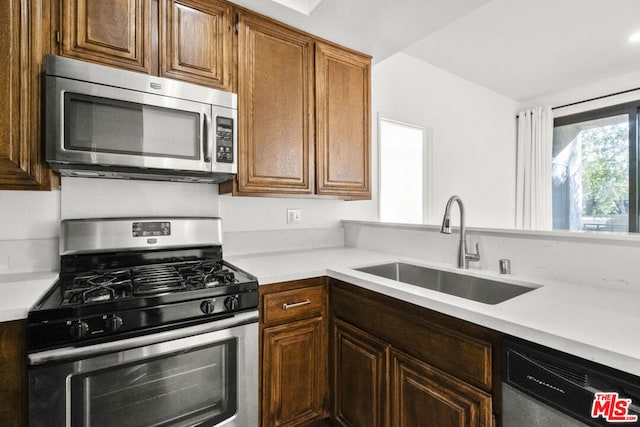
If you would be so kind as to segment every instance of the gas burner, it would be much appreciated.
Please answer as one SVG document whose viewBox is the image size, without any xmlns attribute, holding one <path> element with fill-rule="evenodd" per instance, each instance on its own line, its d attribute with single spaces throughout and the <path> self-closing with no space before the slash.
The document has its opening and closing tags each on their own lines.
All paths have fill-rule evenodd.
<svg viewBox="0 0 640 427">
<path fill-rule="evenodd" d="M 131 276 L 129 270 L 113 270 L 115 271 L 94 272 L 84 275 L 77 276 L 73 279 L 71 287 L 64 292 L 62 305 L 82 304 L 87 303 L 106 301 L 129 297 L 132 293 Z"/>
<path fill-rule="evenodd" d="M 183 266 L 178 268 L 179 272 L 190 286 L 194 288 L 209 288 L 219 286 L 224 286 L 236 283 L 235 276 L 233 272 L 223 268 L 222 262 L 214 261 L 203 261 Z"/>
</svg>

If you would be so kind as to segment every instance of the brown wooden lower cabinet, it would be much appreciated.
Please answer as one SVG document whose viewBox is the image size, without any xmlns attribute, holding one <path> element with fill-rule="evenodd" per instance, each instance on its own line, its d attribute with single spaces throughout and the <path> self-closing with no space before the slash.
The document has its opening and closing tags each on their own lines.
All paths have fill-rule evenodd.
<svg viewBox="0 0 640 427">
<path fill-rule="evenodd" d="M 391 425 L 401 427 L 414 427 L 475 426 L 490 427 L 492 423 L 492 399 L 491 395 L 410 356 L 394 350 L 391 357 L 391 395 L 390 399 L 391 415 Z"/>
<path fill-rule="evenodd" d="M 27 363 L 26 346 L 26 320 L 21 320 L 0 323 L 0 426 L 5 427 L 23 427 L 28 425 Z"/>
<path fill-rule="evenodd" d="M 326 277 L 317 278 L 260 286 L 261 371 L 261 427 L 280 427 L 309 426 L 328 416 L 327 331 L 327 306 Z"/>
<path fill-rule="evenodd" d="M 330 278 L 331 368 L 332 419 L 339 426 L 361 427 L 492 427 L 499 423 L 501 410 L 500 399 L 499 355 L 500 333 Z"/>
<path fill-rule="evenodd" d="M 294 323 L 264 329 L 264 350 L 263 365 L 270 368 L 263 373 L 263 389 L 265 406 L 263 416 L 263 426 L 273 426 L 296 425 L 320 418 L 323 414 L 324 394 L 324 357 L 321 350 L 324 342 L 323 335 L 323 318 L 319 317 Z"/>
<path fill-rule="evenodd" d="M 470 385 L 415 358 L 394 349 L 387 343 L 345 322 L 335 319 L 333 331 L 333 395 L 335 421 L 343 426 L 444 427 L 465 426 L 490 427 L 492 422 L 492 399 L 491 395 Z"/>
<path fill-rule="evenodd" d="M 388 372 L 389 346 L 384 342 L 340 320 L 335 320 L 333 331 L 333 378 L 334 382 L 333 393 L 334 416 L 336 421 L 341 425 L 348 426 L 366 426 L 377 427 L 386 425 L 387 410 L 385 402 Z"/>
<path fill-rule="evenodd" d="M 499 427 L 501 410 L 500 351 L 501 336 L 498 332 L 337 280 L 320 277 L 311 279 L 260 286 L 261 335 L 261 426 L 324 426 L 322 419 L 330 415 L 330 425 L 356 427 Z"/>
</svg>

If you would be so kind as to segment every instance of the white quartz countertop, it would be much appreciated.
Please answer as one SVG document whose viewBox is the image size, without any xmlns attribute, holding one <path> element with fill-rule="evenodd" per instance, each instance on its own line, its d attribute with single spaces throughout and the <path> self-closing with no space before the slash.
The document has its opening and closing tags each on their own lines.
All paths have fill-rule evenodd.
<svg viewBox="0 0 640 427">
<path fill-rule="evenodd" d="M 349 248 L 330 248 L 314 250 L 229 257 L 230 262 L 258 277 L 260 285 L 325 275 L 383 294 L 468 321 L 634 374 L 640 376 L 640 344 L 636 338 L 640 328 L 640 293 L 622 284 L 614 284 L 597 286 L 581 284 L 538 280 L 516 276 L 501 276 L 493 272 L 474 269 L 463 271 L 452 266 L 378 252 Z M 484 304 L 356 271 L 352 268 L 393 261 L 401 261 L 516 284 L 532 285 L 540 288 L 496 305 Z"/>
<path fill-rule="evenodd" d="M 228 262 L 258 277 L 260 285 L 327 275 L 367 289 L 465 320 L 640 376 L 640 344 L 636 338 L 640 328 L 640 292 L 619 283 L 597 286 L 573 283 L 537 280 L 516 276 L 501 276 L 494 272 L 474 269 L 462 271 L 453 266 L 397 256 L 382 252 L 340 247 L 311 250 L 227 257 Z M 400 261 L 517 284 L 529 284 L 540 288 L 496 305 L 484 304 L 356 271 L 352 268 L 394 261 Z M 0 275 L 0 322 L 26 318 L 30 307 L 52 286 L 58 276 L 56 271 L 18 274 Z"/>
<path fill-rule="evenodd" d="M 48 272 L 21 273 L 0 275 L 0 322 L 22 319 L 26 318 L 30 307 L 37 302 L 40 297 L 53 285 L 58 276 L 58 272 Z"/>
</svg>

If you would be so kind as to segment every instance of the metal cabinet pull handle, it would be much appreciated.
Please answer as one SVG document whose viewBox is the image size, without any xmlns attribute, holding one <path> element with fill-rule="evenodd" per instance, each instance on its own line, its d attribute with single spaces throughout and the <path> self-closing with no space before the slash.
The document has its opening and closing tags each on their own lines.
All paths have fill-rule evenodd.
<svg viewBox="0 0 640 427">
<path fill-rule="evenodd" d="M 311 302 L 308 298 L 307 300 L 301 302 L 289 304 L 285 303 L 283 304 L 282 309 L 285 310 L 292 308 L 301 306 L 309 304 L 311 304 Z"/>
</svg>

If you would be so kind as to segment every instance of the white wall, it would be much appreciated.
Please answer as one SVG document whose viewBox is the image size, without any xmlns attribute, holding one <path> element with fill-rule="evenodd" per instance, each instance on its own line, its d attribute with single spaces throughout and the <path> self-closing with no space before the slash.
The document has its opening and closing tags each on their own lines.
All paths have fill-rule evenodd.
<svg viewBox="0 0 640 427">
<path fill-rule="evenodd" d="M 581 86 L 560 92 L 539 97 L 522 102 L 518 110 L 547 105 L 554 107 L 575 103 L 581 103 L 571 106 L 553 111 L 556 116 L 562 115 L 573 114 L 580 112 L 628 102 L 640 99 L 640 90 L 629 93 L 612 96 L 609 95 L 636 89 L 640 89 L 640 71 L 622 75 Z M 590 102 L 582 102 L 590 99 L 604 97 Z"/>
<path fill-rule="evenodd" d="M 61 219 L 137 216 L 219 216 L 217 185 L 205 184 L 151 181 L 85 178 L 70 178 L 62 177 L 61 204 Z"/>
<path fill-rule="evenodd" d="M 41 192 L 35 191 L 0 191 L 0 274 L 33 271 L 47 271 L 56 269 L 58 265 L 58 242 L 60 215 L 60 191 Z"/>
<path fill-rule="evenodd" d="M 433 190 L 430 217 L 434 223 L 439 222 L 447 200 L 452 194 L 458 194 L 463 198 L 467 212 L 467 224 L 479 227 L 514 228 L 515 190 L 515 147 L 517 102 L 400 52 L 374 66 L 372 73 L 372 99 L 374 120 L 379 113 L 384 117 L 432 129 L 432 172 L 433 182 L 428 184 Z M 373 142 L 377 152 L 377 133 L 374 125 Z"/>
<path fill-rule="evenodd" d="M 0 240 L 16 240 L 39 239 L 57 238 L 59 234 L 60 210 L 60 191 L 55 190 L 50 192 L 30 191 L 0 191 Z"/>
<path fill-rule="evenodd" d="M 219 196 L 220 215 L 223 219 L 224 232 L 271 230 L 299 230 L 313 228 L 335 228 L 342 227 L 340 219 L 377 220 L 377 209 L 374 201 L 356 201 L 326 200 L 291 198 L 243 197 Z M 301 209 L 302 219 L 300 224 L 290 225 L 286 223 L 288 208 L 295 209 Z"/>
</svg>

